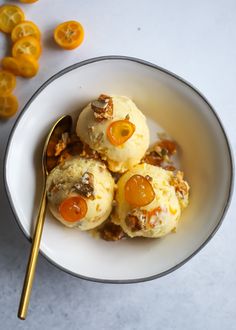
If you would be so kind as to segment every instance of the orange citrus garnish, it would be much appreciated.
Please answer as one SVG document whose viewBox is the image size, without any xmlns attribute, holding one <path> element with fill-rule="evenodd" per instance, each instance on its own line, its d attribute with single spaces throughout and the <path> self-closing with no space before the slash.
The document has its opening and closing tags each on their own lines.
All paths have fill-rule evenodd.
<svg viewBox="0 0 236 330">
<path fill-rule="evenodd" d="M 20 74 L 20 76 L 27 78 L 29 78 L 33 77 L 37 74 L 39 67 L 39 65 L 37 61 L 33 56 L 24 54 L 26 55 L 21 55 L 16 58 L 16 59 L 18 62 Z"/>
<path fill-rule="evenodd" d="M 135 207 L 145 206 L 149 204 L 153 201 L 155 197 L 155 193 L 153 188 L 149 181 L 143 176 L 141 175 L 134 175 L 126 182 L 125 186 L 124 191 L 125 200 L 131 205 Z"/>
<path fill-rule="evenodd" d="M 7 71 L 3 70 L 0 70 L 0 95 L 6 95 L 12 92 L 16 85 L 16 80 L 15 76 L 11 73 Z"/>
<path fill-rule="evenodd" d="M 24 37 L 30 36 L 36 38 L 34 39 L 40 40 L 41 34 L 39 29 L 37 26 L 37 25 L 30 21 L 23 21 L 15 26 L 12 31 L 11 34 L 11 38 L 13 42 L 15 42 L 20 39 Z"/>
<path fill-rule="evenodd" d="M 16 59 L 12 57 L 4 57 L 2 60 L 2 65 L 3 69 L 7 70 L 14 74 L 15 75 L 19 76 L 20 74 L 19 65 L 17 59 Z"/>
<path fill-rule="evenodd" d="M 30 4 L 38 1 L 39 0 L 20 0 L 21 4 L 22 3 Z"/>
<path fill-rule="evenodd" d="M 31 36 L 27 36 L 20 39 L 15 42 L 12 48 L 12 55 L 13 57 L 17 57 L 24 54 L 34 56 L 37 60 L 41 54 L 41 46 L 39 40 Z"/>
<path fill-rule="evenodd" d="M 0 7 L 0 30 L 6 33 L 10 33 L 17 24 L 24 20 L 25 16 L 23 12 L 19 7 L 12 5 L 4 5 Z"/>
<path fill-rule="evenodd" d="M 4 118 L 8 118 L 14 115 L 17 111 L 18 107 L 18 103 L 17 99 L 14 95 L 10 94 L 8 95 L 4 95 L 0 96 L 0 117 Z"/>
<path fill-rule="evenodd" d="M 21 55 L 16 58 L 12 57 L 7 57 L 3 58 L 2 62 L 2 66 L 4 69 L 9 71 L 18 76 L 23 76 L 21 77 L 29 78 L 33 77 L 37 74 L 39 67 L 39 65 L 37 61 L 33 56 L 27 55 Z"/>
<path fill-rule="evenodd" d="M 85 199 L 78 195 L 78 196 L 69 197 L 63 201 L 62 202 L 59 207 L 59 212 L 65 221 L 72 222 L 78 221 L 80 220 L 86 215 L 87 211 L 87 204 L 85 200 Z"/>
<path fill-rule="evenodd" d="M 71 50 L 78 47 L 82 42 L 84 38 L 84 30 L 82 26 L 79 22 L 75 21 L 69 21 L 62 23 L 55 28 L 54 33 L 54 39 L 57 44 L 61 47 L 67 50 Z"/>
<path fill-rule="evenodd" d="M 121 120 L 115 121 L 110 124 L 107 129 L 107 136 L 110 143 L 116 146 L 122 145 L 124 143 L 132 136 L 135 131 L 135 125 L 129 121 L 125 119 L 126 120 Z"/>
</svg>

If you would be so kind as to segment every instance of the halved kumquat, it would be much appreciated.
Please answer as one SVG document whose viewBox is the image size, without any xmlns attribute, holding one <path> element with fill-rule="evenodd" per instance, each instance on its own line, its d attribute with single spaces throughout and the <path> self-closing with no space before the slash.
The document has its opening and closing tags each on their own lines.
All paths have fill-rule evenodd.
<svg viewBox="0 0 236 330">
<path fill-rule="evenodd" d="M 136 207 L 145 206 L 149 204 L 153 201 L 155 197 L 155 193 L 153 188 L 151 184 L 148 180 L 148 179 L 141 175 L 133 175 L 126 183 L 125 185 L 124 192 L 125 199 L 131 206 Z"/>
<path fill-rule="evenodd" d="M 23 11 L 18 6 L 12 5 L 4 5 L 0 7 L 0 30 L 6 33 L 11 33 L 11 32 L 15 26 L 25 19 L 25 16 Z"/>
<path fill-rule="evenodd" d="M 21 3 L 31 4 L 36 2 L 39 0 L 20 0 Z"/>
<path fill-rule="evenodd" d="M 5 119 L 10 117 L 14 115 L 17 111 L 18 107 L 18 103 L 17 99 L 14 95 L 10 94 L 8 95 L 4 95 L 0 96 L 0 117 Z"/>
<path fill-rule="evenodd" d="M 70 197 L 62 201 L 62 202 L 59 206 L 59 212 L 62 217 L 65 221 L 71 222 L 75 222 L 81 220 L 86 215 L 87 211 L 87 205 L 86 200 L 79 195 L 77 196 Z"/>
<path fill-rule="evenodd" d="M 10 94 L 15 87 L 16 85 L 16 79 L 14 75 L 10 72 L 4 70 L 0 70 L 0 95 L 6 95 Z"/>
<path fill-rule="evenodd" d="M 77 48 L 82 42 L 84 38 L 84 31 L 83 27 L 79 22 L 75 21 L 68 21 L 63 23 L 62 23 L 55 28 L 54 33 L 54 39 L 57 44 L 62 48 L 66 49 L 67 50 L 71 50 Z"/>
<path fill-rule="evenodd" d="M 12 55 L 13 57 L 17 57 L 20 55 L 30 55 L 37 59 L 40 57 L 41 53 L 41 46 L 39 40 L 31 36 L 27 36 L 20 39 L 15 42 L 12 48 Z"/>
<path fill-rule="evenodd" d="M 110 124 L 107 129 L 107 136 L 110 143 L 116 146 L 122 145 L 124 143 L 132 136 L 135 131 L 135 125 L 128 120 L 126 118 L 125 120 L 121 120 L 115 121 Z"/>
<path fill-rule="evenodd" d="M 21 77 L 29 78 L 33 77 L 37 74 L 39 67 L 39 65 L 37 61 L 33 56 L 29 55 L 21 55 L 15 58 L 13 57 L 7 57 L 3 58 L 2 62 L 2 66 L 4 69 L 9 71 L 18 76 L 23 76 Z"/>
<path fill-rule="evenodd" d="M 34 39 L 40 40 L 41 36 L 41 35 L 40 31 L 36 24 L 30 21 L 23 21 L 15 26 L 12 31 L 11 34 L 11 38 L 13 42 L 15 42 L 21 38 L 30 36 L 36 38 Z"/>
<path fill-rule="evenodd" d="M 12 57 L 4 57 L 2 60 L 2 65 L 3 69 L 4 69 L 11 72 L 13 74 L 19 76 L 20 74 L 19 65 L 18 60 Z"/>
<path fill-rule="evenodd" d="M 24 54 L 17 57 L 16 59 L 18 62 L 20 74 L 20 76 L 27 78 L 31 78 L 35 76 L 38 73 L 39 65 L 37 61 L 33 56 Z"/>
</svg>

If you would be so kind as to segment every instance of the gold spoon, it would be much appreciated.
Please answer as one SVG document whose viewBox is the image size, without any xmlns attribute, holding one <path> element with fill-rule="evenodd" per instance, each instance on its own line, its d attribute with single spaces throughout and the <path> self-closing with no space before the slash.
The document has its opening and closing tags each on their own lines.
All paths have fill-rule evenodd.
<svg viewBox="0 0 236 330">
<path fill-rule="evenodd" d="M 31 250 L 29 258 L 26 272 L 24 282 L 18 313 L 18 317 L 23 320 L 25 320 L 27 313 L 35 272 L 38 257 L 39 249 L 45 217 L 46 206 L 47 202 L 46 195 L 46 179 L 49 173 L 49 168 L 47 164 L 47 152 L 50 142 L 60 139 L 62 133 L 71 131 L 72 124 L 72 120 L 71 116 L 65 115 L 57 120 L 52 127 L 46 139 L 43 150 L 42 157 L 43 188 L 43 191 L 40 204 L 35 230 L 32 242 Z"/>
</svg>

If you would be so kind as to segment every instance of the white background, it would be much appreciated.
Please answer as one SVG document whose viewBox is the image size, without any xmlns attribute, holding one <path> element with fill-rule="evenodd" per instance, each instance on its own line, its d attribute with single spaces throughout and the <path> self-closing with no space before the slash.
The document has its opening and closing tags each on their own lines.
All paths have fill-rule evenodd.
<svg viewBox="0 0 236 330">
<path fill-rule="evenodd" d="M 231 330 L 235 329 L 236 284 L 236 224 L 235 219 L 236 207 L 234 198 L 222 226 L 213 239 L 202 251 L 183 267 L 168 276 L 151 282 L 128 285 L 109 285 L 87 282 L 72 277 L 58 270 L 40 256 L 27 320 L 23 322 L 16 318 L 17 309 L 30 245 L 17 227 L 10 209 L 4 190 L 2 174 L 4 151 L 11 128 L 17 117 L 6 122 L 0 121 L 0 159 L 1 171 L 0 194 L 0 329 L 79 329 L 83 330 L 104 329 L 141 330 L 158 329 L 186 329 Z M 19 97 L 20 111 L 27 101 L 40 85 L 52 75 L 67 66 L 85 59 L 102 55 L 128 55 L 148 60 L 174 72 L 192 83 L 205 95 L 215 108 L 225 127 L 235 154 L 236 142 L 236 0 L 230 0 L 138 0 L 40 0 L 32 5 L 21 5 L 25 12 L 28 20 L 32 20 L 40 27 L 43 37 L 43 54 L 40 60 L 41 69 L 37 77 L 30 80 L 18 79 L 15 94 Z M 52 40 L 52 31 L 59 22 L 72 19 L 80 21 L 85 29 L 85 41 L 81 47 L 73 51 L 59 50 Z M 0 39 L 0 57 L 10 53 L 10 40 L 1 34 Z M 19 2 L 0 0 L 0 4 Z"/>
</svg>

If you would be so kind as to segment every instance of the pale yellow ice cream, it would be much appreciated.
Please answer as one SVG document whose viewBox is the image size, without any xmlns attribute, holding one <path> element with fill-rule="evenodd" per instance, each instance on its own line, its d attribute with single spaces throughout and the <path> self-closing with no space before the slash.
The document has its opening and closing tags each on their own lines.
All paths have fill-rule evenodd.
<svg viewBox="0 0 236 330">
<path fill-rule="evenodd" d="M 123 172 L 126 170 L 139 163 L 141 159 L 144 155 L 149 145 L 149 132 L 145 117 L 130 98 L 123 96 L 112 96 L 113 106 L 113 112 L 112 119 L 108 119 L 99 121 L 94 117 L 94 112 L 90 103 L 84 108 L 79 116 L 77 124 L 76 132 L 82 141 L 101 154 L 102 158 L 108 162 L 108 166 L 111 171 L 118 172 Z M 135 125 L 135 130 L 132 136 L 124 143 L 118 146 L 113 145 L 109 140 L 107 136 L 107 128 L 114 121 L 127 119 Z"/>
<path fill-rule="evenodd" d="M 165 236 L 177 227 L 181 213 L 181 208 L 187 206 L 188 202 L 188 195 L 189 185 L 183 180 L 180 182 L 186 187 L 186 193 L 184 197 L 184 204 L 182 201 L 182 195 L 180 195 L 176 192 L 175 179 L 173 172 L 162 169 L 162 168 L 143 163 L 135 166 L 124 174 L 122 176 L 119 180 L 117 185 L 116 200 L 117 205 L 113 221 L 121 226 L 125 233 L 132 237 L 141 236 L 155 238 Z M 156 194 L 152 202 L 145 206 L 136 208 L 132 206 L 126 201 L 124 192 L 126 183 L 133 175 L 140 175 L 148 179 L 155 193 Z"/>
<path fill-rule="evenodd" d="M 113 195 L 114 191 L 114 180 L 104 164 L 100 161 L 78 157 L 75 157 L 71 159 L 53 169 L 48 176 L 46 190 L 47 188 L 47 195 L 49 207 L 54 216 L 65 225 L 69 227 L 77 227 L 82 230 L 88 230 L 96 227 L 106 220 L 110 213 L 112 208 Z M 59 212 L 59 206 L 63 200 L 67 199 L 68 197 L 81 195 L 81 192 L 88 195 L 82 195 L 87 204 L 87 212 L 85 217 L 75 222 L 71 222 L 65 221 Z M 92 187 L 83 185 L 89 175 L 93 180 Z"/>
</svg>

